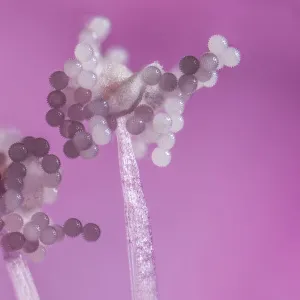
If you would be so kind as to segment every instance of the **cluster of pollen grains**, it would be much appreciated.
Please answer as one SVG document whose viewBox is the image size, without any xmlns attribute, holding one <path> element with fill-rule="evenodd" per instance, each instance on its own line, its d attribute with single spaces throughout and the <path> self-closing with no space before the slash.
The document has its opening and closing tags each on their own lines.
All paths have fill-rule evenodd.
<svg viewBox="0 0 300 300">
<path fill-rule="evenodd" d="M 90 241 L 96 241 L 100 236 L 100 229 L 96 224 L 90 223 L 83 226 L 79 220 L 71 218 L 62 226 L 53 224 L 48 215 L 41 211 L 44 204 L 52 204 L 56 200 L 57 190 L 62 178 L 60 169 L 61 165 L 59 158 L 53 154 L 50 154 L 50 146 L 48 141 L 43 138 L 37 138 L 30 136 L 23 138 L 14 132 L 12 135 L 9 131 L 5 133 L 0 133 L 1 144 L 0 179 L 0 229 L 1 241 L 0 245 L 5 253 L 20 252 L 26 253 L 33 261 L 41 261 L 45 255 L 47 246 L 51 245 L 62 240 L 65 235 L 72 237 L 82 234 L 85 240 Z"/>
<path fill-rule="evenodd" d="M 173 73 L 167 72 L 163 72 L 159 66 L 155 65 L 148 66 L 141 71 L 140 75 L 145 84 L 152 87 L 146 89 L 142 100 L 131 115 L 129 115 L 126 123 L 127 129 L 133 136 L 133 146 L 135 154 L 138 159 L 145 157 L 149 144 L 155 144 L 155 147 L 151 155 L 152 161 L 156 166 L 165 167 L 171 163 L 171 150 L 175 144 L 175 134 L 183 128 L 184 122 L 183 114 L 187 100 L 194 92 L 203 87 L 211 88 L 217 83 L 218 75 L 218 70 L 224 66 L 233 67 L 237 66 L 240 61 L 240 54 L 238 50 L 228 46 L 227 40 L 223 37 L 219 35 L 214 35 L 209 39 L 208 46 L 208 51 L 199 57 L 191 56 L 186 56 L 181 59 L 177 71 Z"/>
<path fill-rule="evenodd" d="M 113 60 L 123 64 L 127 58 L 126 52 L 121 49 L 115 48 L 109 50 L 105 58 L 100 52 L 99 47 L 100 43 L 106 38 L 110 31 L 110 22 L 105 18 L 96 18 L 89 22 L 79 36 L 79 40 L 74 51 L 75 58 L 69 60 L 65 62 L 63 71 L 56 71 L 50 77 L 50 84 L 53 89 L 46 99 L 51 109 L 46 113 L 46 120 L 49 125 L 53 127 L 58 127 L 61 135 L 67 139 L 63 148 L 65 155 L 69 158 L 74 158 L 81 157 L 87 159 L 93 158 L 97 156 L 100 145 L 108 144 L 111 140 L 112 132 L 117 128 L 117 121 L 115 116 L 109 113 L 109 105 L 104 93 L 98 91 L 101 80 L 101 75 L 104 64 Z"/>
<path fill-rule="evenodd" d="M 177 72 L 164 72 L 162 67 L 157 63 L 152 63 L 133 75 L 124 65 L 127 59 L 126 51 L 114 48 L 103 56 L 100 51 L 100 44 L 107 36 L 110 31 L 110 23 L 106 18 L 100 17 L 93 19 L 79 35 L 79 42 L 74 51 L 75 58 L 66 62 L 63 71 L 54 72 L 50 77 L 50 84 L 54 90 L 47 96 L 50 109 L 45 117 L 50 126 L 59 127 L 60 134 L 68 139 L 64 145 L 64 154 L 70 158 L 82 157 L 87 159 L 96 157 L 99 151 L 99 147 L 110 142 L 113 133 L 117 127 L 119 117 L 126 117 L 126 129 L 132 136 L 134 151 L 137 159 L 145 157 L 149 144 L 157 145 L 151 155 L 152 161 L 156 166 L 165 167 L 171 163 L 171 150 L 175 144 L 175 134 L 181 130 L 184 124 L 183 113 L 187 99 L 196 91 L 203 87 L 212 87 L 216 84 L 218 77 L 218 72 L 223 66 L 234 67 L 240 63 L 240 54 L 238 50 L 228 46 L 228 42 L 223 36 L 215 35 L 210 38 L 208 44 L 208 51 L 199 57 L 191 56 L 185 56 L 180 60 Z"/>
</svg>

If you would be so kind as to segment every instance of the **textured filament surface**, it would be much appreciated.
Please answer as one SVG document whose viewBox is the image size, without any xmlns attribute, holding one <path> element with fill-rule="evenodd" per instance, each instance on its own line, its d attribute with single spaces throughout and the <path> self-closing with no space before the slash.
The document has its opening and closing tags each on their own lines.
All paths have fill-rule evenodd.
<svg viewBox="0 0 300 300">
<path fill-rule="evenodd" d="M 156 281 L 155 264 L 153 252 L 152 238 L 147 206 L 142 188 L 138 167 L 133 150 L 130 135 L 126 129 L 125 124 L 125 120 L 123 117 L 118 119 L 118 127 L 117 132 L 119 152 L 119 156 L 120 172 L 124 198 L 125 214 L 128 243 L 128 251 L 130 266 L 130 272 L 132 291 L 132 299 L 137 300 L 154 300 L 158 299 Z"/>
<path fill-rule="evenodd" d="M 21 256 L 19 256 L 13 259 L 7 259 L 6 262 L 7 269 L 13 285 L 14 287 L 15 293 L 18 300 L 39 300 L 40 298 L 36 288 L 30 271 L 26 263 Z"/>
</svg>

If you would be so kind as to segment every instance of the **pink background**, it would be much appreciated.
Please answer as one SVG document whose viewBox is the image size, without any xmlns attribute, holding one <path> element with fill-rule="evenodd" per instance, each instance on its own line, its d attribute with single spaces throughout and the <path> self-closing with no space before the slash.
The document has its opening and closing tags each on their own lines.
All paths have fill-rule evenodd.
<svg viewBox="0 0 300 300">
<path fill-rule="evenodd" d="M 168 70 L 185 54 L 200 55 L 206 48 L 207 38 L 216 33 L 226 35 L 232 44 L 240 48 L 244 60 L 237 69 L 221 71 L 219 84 L 212 89 L 201 90 L 189 103 L 186 109 L 186 125 L 183 132 L 179 134 L 170 167 L 163 169 L 154 168 L 149 160 L 141 162 L 141 171 L 152 220 L 157 263 L 160 296 L 161 300 L 300 300 L 300 160 L 299 156 L 300 146 L 299 62 L 300 44 L 298 30 L 300 23 L 300 3 L 295 0 L 226 0 L 205 1 L 195 0 L 127 0 L 80 0 L 28 1 L 2 0 L 0 12 L 1 52 L 0 56 L 1 104 L 0 114 L 1 126 L 17 126 L 26 134 L 48 137 L 52 145 L 53 152 L 62 155 L 63 138 L 45 124 L 44 117 L 47 107 L 45 98 L 49 90 L 48 77 L 51 72 L 62 67 L 65 60 L 71 57 L 78 33 L 86 19 L 93 15 L 105 15 L 112 19 L 113 32 L 106 45 L 124 45 L 131 53 L 130 66 L 135 70 L 157 58 Z M 88 244 L 81 239 L 69 240 L 50 249 L 45 262 L 31 267 L 42 300 L 87 299 L 130 300 L 130 292 L 121 188 L 119 180 L 116 144 L 103 147 L 97 161 L 70 161 L 63 157 L 64 175 L 58 202 L 47 210 L 54 220 L 61 223 L 70 216 L 100 223 L 104 234 L 97 244 Z M 4 265 L 0 264 L 1 300 L 15 299 Z"/>
</svg>

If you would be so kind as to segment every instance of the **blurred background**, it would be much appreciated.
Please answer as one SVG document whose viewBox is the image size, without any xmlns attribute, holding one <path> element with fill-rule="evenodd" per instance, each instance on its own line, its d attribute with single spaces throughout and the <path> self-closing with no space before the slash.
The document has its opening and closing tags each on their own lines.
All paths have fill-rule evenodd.
<svg viewBox="0 0 300 300">
<path fill-rule="evenodd" d="M 137 70 L 146 64 L 158 59 L 168 70 L 178 63 L 181 57 L 188 54 L 198 56 L 205 51 L 208 39 L 212 34 L 222 34 L 242 52 L 242 63 L 235 69 L 221 70 L 219 81 L 213 89 L 201 89 L 189 102 L 185 112 L 185 128 L 177 137 L 171 165 L 165 169 L 155 168 L 149 158 L 140 162 L 141 174 L 152 220 L 160 300 L 300 300 L 300 184 L 300 141 L 299 66 L 300 41 L 297 30 L 300 25 L 300 3 L 295 0 L 280 1 L 276 0 L 217 0 L 208 2 L 197 0 L 154 0 L 150 1 L 130 0 L 59 0 L 29 1 L 1 0 L 0 16 L 1 53 L 0 58 L 1 101 L 0 122 L 3 127 L 17 127 L 26 135 L 44 136 L 51 142 L 52 150 L 62 158 L 64 173 L 58 201 L 47 210 L 56 222 L 61 223 L 70 216 L 101 224 L 102 237 L 97 244 L 89 244 L 80 239 L 68 239 L 50 249 L 44 262 L 30 266 L 42 300 L 87 299 L 130 300 L 130 287 L 123 210 L 123 202 L 118 167 L 116 141 L 102 148 L 99 157 L 94 161 L 69 160 L 62 155 L 63 138 L 46 124 L 44 117 L 47 110 L 46 97 L 49 91 L 48 77 L 55 70 L 62 69 L 64 61 L 72 56 L 78 33 L 88 18 L 95 15 L 104 15 L 111 19 L 113 25 L 112 32 L 104 47 L 123 45 L 130 53 L 130 68 Z M 1 300 L 15 300 L 4 263 L 0 263 Z"/>
</svg>

